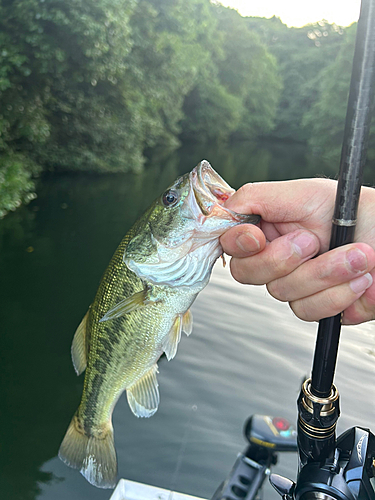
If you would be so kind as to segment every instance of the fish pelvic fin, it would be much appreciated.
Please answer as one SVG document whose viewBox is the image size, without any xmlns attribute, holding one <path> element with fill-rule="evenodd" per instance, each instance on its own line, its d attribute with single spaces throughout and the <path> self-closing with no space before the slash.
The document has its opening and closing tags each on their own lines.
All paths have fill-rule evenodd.
<svg viewBox="0 0 375 500">
<path fill-rule="evenodd" d="M 188 336 L 192 333 L 193 319 L 190 309 L 184 314 L 179 314 L 176 318 L 170 331 L 163 340 L 162 345 L 163 350 L 168 360 L 169 361 L 174 358 L 177 352 L 178 345 L 181 339 L 181 333 L 182 331 Z"/>
<path fill-rule="evenodd" d="M 89 435 L 85 433 L 83 427 L 76 413 L 70 424 L 59 450 L 58 456 L 64 463 L 73 468 L 80 470 L 81 474 L 93 485 L 100 488 L 114 488 L 116 484 L 117 468 L 117 461 L 113 435 L 113 431 L 111 421 L 106 425 L 95 435 Z"/>
<path fill-rule="evenodd" d="M 72 344 L 71 349 L 71 353 L 73 365 L 78 376 L 86 369 L 87 364 L 86 341 L 86 330 L 87 324 L 88 312 L 87 312 L 78 327 L 75 333 Z"/>
<path fill-rule="evenodd" d="M 183 316 L 182 321 L 182 331 L 188 336 L 192 333 L 193 325 L 193 316 L 190 309 L 189 308 Z"/>
<path fill-rule="evenodd" d="M 155 302 L 148 300 L 148 291 L 150 291 L 146 288 L 141 291 L 136 293 L 129 297 L 124 299 L 118 303 L 103 316 L 98 322 L 102 322 L 114 319 L 120 317 L 144 306 L 151 304 Z"/>
<path fill-rule="evenodd" d="M 152 416 L 157 411 L 160 399 L 159 395 L 157 378 L 158 368 L 156 362 L 149 371 L 126 391 L 128 403 L 133 413 L 138 417 L 142 417 L 147 418 Z"/>
<path fill-rule="evenodd" d="M 170 331 L 163 340 L 162 347 L 165 353 L 168 360 L 169 361 L 174 358 L 177 352 L 177 348 L 181 338 L 182 324 L 183 322 L 180 314 L 176 318 Z"/>
</svg>

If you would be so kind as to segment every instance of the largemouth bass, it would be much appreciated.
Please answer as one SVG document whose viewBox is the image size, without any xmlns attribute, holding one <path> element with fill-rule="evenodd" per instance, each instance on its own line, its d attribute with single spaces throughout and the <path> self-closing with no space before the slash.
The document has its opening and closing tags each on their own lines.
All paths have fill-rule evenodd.
<svg viewBox="0 0 375 500">
<path fill-rule="evenodd" d="M 149 417 L 155 413 L 159 404 L 157 361 L 164 352 L 169 361 L 175 357 L 182 331 L 189 335 L 192 330 L 192 316 L 189 309 L 199 292 L 207 285 L 214 263 L 223 252 L 218 239 L 227 228 L 243 223 L 257 223 L 260 216 L 238 214 L 224 207 L 224 202 L 235 192 L 212 168 L 205 159 L 189 173 L 177 179 L 151 206 L 129 231 L 117 249 L 104 274 L 93 302 L 76 331 L 72 345 L 72 358 L 75 371 L 79 375 L 86 370 L 81 403 L 70 424 L 59 451 L 59 457 L 68 465 L 79 470 L 90 483 L 101 488 L 115 487 L 117 464 L 112 425 L 112 413 L 118 399 L 125 389 L 130 408 L 137 417 Z"/>
</svg>

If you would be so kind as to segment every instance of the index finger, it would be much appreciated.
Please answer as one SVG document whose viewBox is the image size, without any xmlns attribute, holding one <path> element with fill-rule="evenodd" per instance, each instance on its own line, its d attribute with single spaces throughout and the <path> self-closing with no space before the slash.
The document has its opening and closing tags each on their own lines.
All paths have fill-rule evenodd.
<svg viewBox="0 0 375 500">
<path fill-rule="evenodd" d="M 324 220 L 330 221 L 332 216 L 335 198 L 336 182 L 328 179 L 301 179 L 288 181 L 272 182 L 263 182 L 246 184 L 240 188 L 226 201 L 225 206 L 230 209 L 239 213 L 251 213 L 261 215 L 263 221 L 275 223 L 287 223 L 299 221 L 307 221 L 313 215 L 317 208 L 324 206 Z M 319 224 L 323 222 L 320 217 Z"/>
</svg>

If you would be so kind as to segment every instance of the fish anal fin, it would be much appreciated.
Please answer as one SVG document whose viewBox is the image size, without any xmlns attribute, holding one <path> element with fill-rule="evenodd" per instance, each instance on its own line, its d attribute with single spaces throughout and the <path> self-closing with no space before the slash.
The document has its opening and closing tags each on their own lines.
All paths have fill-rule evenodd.
<svg viewBox="0 0 375 500">
<path fill-rule="evenodd" d="M 190 310 L 189 308 L 183 316 L 182 321 L 182 331 L 188 336 L 192 333 L 193 325 L 193 316 Z"/>
<path fill-rule="evenodd" d="M 129 388 L 128 387 L 126 392 L 129 405 L 133 413 L 138 417 L 150 417 L 157 411 L 160 399 L 159 395 L 157 378 L 156 376 L 158 372 L 157 364 L 155 364 L 145 375 Z"/>
<path fill-rule="evenodd" d="M 88 311 L 83 318 L 76 331 L 73 340 L 71 348 L 71 353 L 73 365 L 78 376 L 86 369 L 87 364 L 86 341 L 86 329 L 87 325 Z"/>
<path fill-rule="evenodd" d="M 92 435 L 86 435 L 81 424 L 76 414 L 70 424 L 59 450 L 59 458 L 70 467 L 80 470 L 81 474 L 93 485 L 100 488 L 114 488 L 116 484 L 117 468 L 117 462 L 113 436 L 112 423 L 108 422 L 98 436 Z"/>
<path fill-rule="evenodd" d="M 182 324 L 182 319 L 180 313 L 176 318 L 171 329 L 168 333 L 163 340 L 162 347 L 165 353 L 168 360 L 169 361 L 175 357 L 177 350 L 177 348 L 181 338 Z"/>
<path fill-rule="evenodd" d="M 103 316 L 98 322 L 102 322 L 114 319 L 120 317 L 133 311 L 141 307 L 154 303 L 155 302 L 148 299 L 148 291 L 150 291 L 146 288 L 138 292 L 129 297 L 124 299 L 118 303 Z"/>
</svg>

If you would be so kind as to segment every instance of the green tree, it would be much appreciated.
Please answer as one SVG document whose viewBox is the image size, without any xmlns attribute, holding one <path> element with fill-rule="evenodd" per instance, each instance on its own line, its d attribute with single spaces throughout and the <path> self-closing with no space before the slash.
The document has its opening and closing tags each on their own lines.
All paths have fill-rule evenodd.
<svg viewBox="0 0 375 500">
<path fill-rule="evenodd" d="M 280 96 L 281 82 L 275 57 L 271 55 L 256 33 L 249 30 L 246 25 L 246 18 L 241 17 L 237 12 L 231 9 L 217 8 L 216 13 L 218 20 L 218 31 L 224 34 L 222 48 L 224 56 L 218 63 L 220 81 L 231 94 L 241 99 L 240 117 L 239 122 L 234 132 L 235 136 L 242 138 L 251 139 L 269 132 L 273 129 L 275 116 Z"/>
<path fill-rule="evenodd" d="M 289 28 L 276 17 L 269 19 L 248 17 L 246 21 L 249 30 L 257 32 L 272 54 L 276 57 L 283 86 L 276 117 L 276 125 L 273 135 L 280 138 L 286 138 L 305 142 L 309 137 L 310 133 L 309 129 L 303 126 L 303 119 L 304 115 L 318 99 L 318 89 L 322 71 L 333 63 L 341 46 L 345 39 L 346 30 L 336 25 L 322 21 L 299 28 Z"/>
<path fill-rule="evenodd" d="M 164 0 L 6 0 L 0 6 L 0 155 L 2 178 L 7 178 L 7 190 L 12 182 L 13 202 L 2 203 L 4 210 L 17 205 L 31 187 L 31 176 L 39 170 L 72 170 L 110 172 L 133 170 L 138 172 L 142 167 L 144 150 L 157 144 L 176 142 L 184 97 L 189 92 L 204 61 L 204 39 L 210 32 L 210 0 L 171 1 Z"/>
<path fill-rule="evenodd" d="M 117 77 L 125 72 L 124 58 L 131 48 L 128 20 L 136 2 L 111 1 L 61 0 L 40 2 L 36 0 L 6 0 L 0 6 L 0 213 L 14 208 L 31 197 L 28 193 L 33 189 L 32 177 L 43 168 L 89 168 L 93 170 L 113 164 L 119 149 L 113 138 L 118 131 L 118 115 L 113 117 L 102 104 L 106 101 L 113 109 L 118 92 L 115 84 Z"/>
<path fill-rule="evenodd" d="M 310 130 L 309 144 L 312 155 L 319 158 L 332 168 L 333 174 L 338 170 L 344 130 L 354 50 L 356 30 L 356 23 L 348 29 L 346 38 L 333 64 L 321 72 L 320 84 L 318 88 L 318 99 L 304 118 L 304 126 Z M 375 159 L 375 124 L 373 124 L 370 133 L 368 156 L 370 160 Z"/>
<path fill-rule="evenodd" d="M 183 117 L 183 105 L 185 97 L 190 91 L 197 80 L 198 75 L 208 59 L 206 40 L 213 36 L 210 5 L 208 0 L 144 0 L 140 0 L 131 21 L 133 42 L 133 48 L 129 56 L 129 80 L 126 88 L 136 88 L 145 128 L 143 133 L 145 140 L 144 147 L 151 147 L 161 143 L 177 143 L 177 136 L 180 131 L 180 122 Z"/>
<path fill-rule="evenodd" d="M 36 176 L 40 172 L 40 168 L 21 153 L 15 153 L 11 151 L 0 154 L 0 218 L 4 216 L 8 211 L 16 210 L 22 203 L 27 203 L 35 198 L 34 187 L 32 176 Z"/>
<path fill-rule="evenodd" d="M 272 128 L 280 91 L 280 85 L 275 58 L 271 56 L 256 34 L 249 31 L 246 26 L 245 21 L 236 11 L 219 6 L 211 6 L 216 28 L 214 42 L 207 46 L 211 55 L 209 63 L 203 67 L 197 83 L 186 99 L 184 105 L 185 119 L 182 124 L 184 139 L 205 140 L 220 140 L 227 139 L 234 134 L 238 137 L 253 138 L 267 132 Z"/>
</svg>

